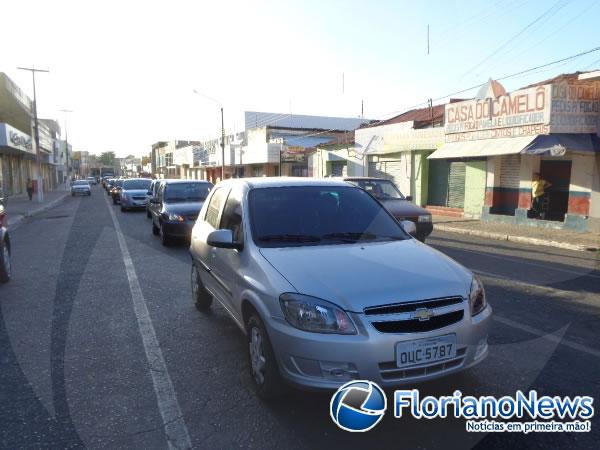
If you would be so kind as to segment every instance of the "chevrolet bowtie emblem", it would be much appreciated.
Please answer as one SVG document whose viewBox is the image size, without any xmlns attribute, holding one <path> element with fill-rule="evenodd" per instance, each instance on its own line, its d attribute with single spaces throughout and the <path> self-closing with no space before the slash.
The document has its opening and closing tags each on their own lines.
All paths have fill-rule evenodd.
<svg viewBox="0 0 600 450">
<path fill-rule="evenodd" d="M 413 317 L 419 320 L 420 321 L 425 321 L 430 320 L 430 318 L 435 315 L 434 314 L 430 309 L 426 308 L 419 308 L 414 312 Z"/>
</svg>

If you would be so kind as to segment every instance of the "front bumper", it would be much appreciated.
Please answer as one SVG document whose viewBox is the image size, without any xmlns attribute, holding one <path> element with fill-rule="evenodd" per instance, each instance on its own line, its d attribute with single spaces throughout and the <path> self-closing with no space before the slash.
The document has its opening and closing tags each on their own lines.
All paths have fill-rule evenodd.
<svg viewBox="0 0 600 450">
<path fill-rule="evenodd" d="M 441 377 L 464 370 L 477 364 L 484 360 L 488 355 L 487 339 L 491 324 L 492 309 L 489 305 L 484 311 L 472 318 L 468 314 L 459 322 L 433 331 L 418 333 L 382 333 L 376 330 L 362 314 L 351 314 L 358 330 L 358 335 L 336 335 L 304 332 L 291 326 L 282 318 L 274 318 L 266 322 L 271 342 L 279 363 L 281 374 L 288 382 L 299 387 L 311 389 L 336 389 L 352 379 L 367 379 L 375 382 L 384 387 L 391 387 L 425 381 Z M 455 358 L 433 363 L 415 368 L 411 367 L 401 369 L 396 366 L 395 345 L 400 342 L 441 336 L 455 333 L 457 340 L 457 350 Z"/>
<path fill-rule="evenodd" d="M 74 189 L 70 191 L 72 195 L 90 195 L 91 193 L 91 191 L 90 190 L 78 189 Z"/>
<path fill-rule="evenodd" d="M 193 222 L 186 221 L 184 222 L 163 222 L 163 224 L 165 231 L 169 236 L 183 238 L 190 238 L 194 224 Z"/>
<path fill-rule="evenodd" d="M 123 207 L 133 209 L 145 209 L 147 203 L 145 199 L 143 200 L 130 199 L 124 200 L 122 197 L 120 201 Z"/>
</svg>

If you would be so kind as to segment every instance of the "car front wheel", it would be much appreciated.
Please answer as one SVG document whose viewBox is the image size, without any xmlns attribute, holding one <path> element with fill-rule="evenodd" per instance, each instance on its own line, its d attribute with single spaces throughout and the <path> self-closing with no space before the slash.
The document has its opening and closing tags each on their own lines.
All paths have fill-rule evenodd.
<svg viewBox="0 0 600 450">
<path fill-rule="evenodd" d="M 276 359 L 265 327 L 262 321 L 257 314 L 253 314 L 249 319 L 247 323 L 250 366 L 255 388 L 258 396 L 265 400 L 270 400 L 281 396 L 285 391 L 285 386 L 280 374 Z"/>
<path fill-rule="evenodd" d="M 165 224 L 161 224 L 159 229 L 160 235 L 161 244 L 164 246 L 167 246 L 171 244 L 171 238 L 168 234 L 166 230 Z"/>
<path fill-rule="evenodd" d="M 153 220 L 152 225 L 152 231 L 153 235 L 159 235 L 160 230 L 159 229 L 155 224 Z"/>
<path fill-rule="evenodd" d="M 0 282 L 4 283 L 9 281 L 11 277 L 11 260 L 10 249 L 7 241 L 5 241 L 0 248 Z"/>
<path fill-rule="evenodd" d="M 210 309 L 213 299 L 211 295 L 205 289 L 199 274 L 198 267 L 194 264 L 192 264 L 191 275 L 191 279 L 192 297 L 194 301 L 196 307 L 199 311 L 206 312 Z"/>
</svg>

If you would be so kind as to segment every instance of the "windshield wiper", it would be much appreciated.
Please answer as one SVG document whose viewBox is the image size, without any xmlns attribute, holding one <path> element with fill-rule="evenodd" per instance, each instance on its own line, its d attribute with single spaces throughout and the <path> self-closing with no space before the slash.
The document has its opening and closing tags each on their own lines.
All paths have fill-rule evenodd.
<svg viewBox="0 0 600 450">
<path fill-rule="evenodd" d="M 366 232 L 338 232 L 334 233 L 323 234 L 322 238 L 327 239 L 338 239 L 349 242 L 355 242 L 359 240 L 371 240 L 377 237 L 375 234 Z"/>
<path fill-rule="evenodd" d="M 317 236 L 298 234 L 273 234 L 269 235 L 259 236 L 257 240 L 267 242 L 271 241 L 292 242 L 318 242 L 322 239 Z"/>
</svg>

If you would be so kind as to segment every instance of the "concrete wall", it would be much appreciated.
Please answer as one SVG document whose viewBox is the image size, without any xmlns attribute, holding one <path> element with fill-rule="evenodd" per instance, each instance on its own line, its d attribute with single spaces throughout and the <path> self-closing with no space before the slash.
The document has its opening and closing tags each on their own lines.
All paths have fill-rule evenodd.
<svg viewBox="0 0 600 450">
<path fill-rule="evenodd" d="M 590 217 L 600 220 L 600 155 L 596 154 L 594 159 L 595 159 L 593 166 L 594 169 L 592 179 L 592 192 L 591 196 Z"/>
</svg>

